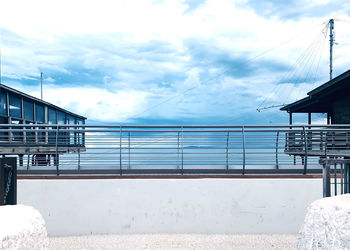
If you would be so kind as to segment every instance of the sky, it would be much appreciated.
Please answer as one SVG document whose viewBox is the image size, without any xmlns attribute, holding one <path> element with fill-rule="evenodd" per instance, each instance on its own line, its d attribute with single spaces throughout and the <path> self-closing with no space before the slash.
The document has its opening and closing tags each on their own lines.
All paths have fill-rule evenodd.
<svg viewBox="0 0 350 250">
<path fill-rule="evenodd" d="M 44 100 L 88 118 L 87 123 L 118 124 L 283 124 L 288 122 L 288 115 L 277 108 L 268 109 L 258 112 L 257 108 L 290 103 L 306 96 L 307 92 L 329 80 L 329 48 L 326 25 L 329 18 L 335 18 L 336 44 L 334 48 L 334 76 L 339 75 L 350 68 L 350 2 L 343 0 L 299 0 L 291 1 L 269 0 L 227 0 L 204 1 L 194 0 L 172 1 L 165 0 L 135 1 L 80 0 L 24 1 L 13 0 L 2 3 L 1 14 L 1 67 L 2 83 L 40 98 L 40 71 L 44 74 Z M 312 116 L 315 122 L 323 121 L 325 117 L 321 114 Z M 306 122 L 306 116 L 298 115 L 297 121 Z"/>
</svg>

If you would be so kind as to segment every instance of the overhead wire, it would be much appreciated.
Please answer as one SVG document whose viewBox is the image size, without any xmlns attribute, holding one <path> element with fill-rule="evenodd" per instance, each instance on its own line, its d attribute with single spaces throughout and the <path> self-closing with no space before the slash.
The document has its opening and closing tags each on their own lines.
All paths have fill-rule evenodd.
<svg viewBox="0 0 350 250">
<path fill-rule="evenodd" d="M 301 68 L 301 70 L 295 82 L 295 85 L 300 85 L 301 83 L 305 83 L 309 81 L 310 80 L 310 76 L 311 68 L 312 70 L 314 63 L 316 57 L 317 59 L 317 54 L 321 43 L 320 42 L 317 37 L 317 41 L 311 50 L 304 63 Z M 299 99 L 303 91 L 300 87 L 298 90 L 297 88 L 297 93 L 295 96 L 295 100 Z M 294 87 L 295 86 L 291 87 L 287 96 L 289 96 L 292 94 Z"/>
<path fill-rule="evenodd" d="M 318 26 L 321 24 L 318 24 L 313 26 L 313 27 L 302 32 L 297 35 L 292 36 L 290 39 L 286 40 L 271 48 L 253 57 L 248 59 L 242 63 L 238 63 L 228 69 L 213 77 L 207 79 L 201 82 L 201 84 L 204 84 L 219 78 L 223 76 L 228 72 L 234 68 L 234 69 L 238 69 L 244 65 L 255 60 L 256 59 L 280 47 L 290 42 L 303 35 L 311 30 L 316 26 Z M 158 107 L 163 104 L 168 102 L 189 92 L 192 90 L 197 88 L 199 86 L 194 86 L 172 96 L 150 107 L 145 109 L 141 112 L 138 113 L 132 117 L 127 118 L 120 123 L 124 123 L 130 119 L 134 119 L 140 115 L 150 111 Z"/>
<path fill-rule="evenodd" d="M 312 68 L 319 50 L 320 46 L 325 39 L 320 39 L 321 33 L 319 33 L 315 38 L 311 44 L 307 47 L 299 57 L 294 65 L 292 73 L 287 74 L 285 78 L 281 82 L 289 80 L 290 83 L 292 80 L 297 83 L 304 81 L 304 82 L 308 80 Z M 284 99 L 291 95 L 294 89 L 293 86 L 285 89 L 283 84 L 277 84 L 281 86 L 279 90 L 286 91 L 282 93 L 279 92 L 274 95 L 278 96 L 284 98 Z M 266 99 L 265 102 L 266 104 Z"/>
<path fill-rule="evenodd" d="M 296 74 L 299 69 L 298 65 L 301 65 L 303 61 L 307 58 L 309 54 L 309 50 L 313 48 L 315 43 L 317 42 L 317 39 L 314 39 L 312 43 L 307 47 L 297 59 L 295 63 L 293 64 L 292 69 L 294 70 L 289 71 L 283 76 L 279 82 L 282 83 L 286 81 L 291 79 L 297 75 L 298 74 Z M 269 95 L 267 95 L 258 107 L 257 109 L 258 111 L 262 109 L 263 105 L 270 99 L 274 96 L 278 96 L 278 95 L 283 89 L 283 84 L 276 84 L 276 85 Z"/>
<path fill-rule="evenodd" d="M 272 92 L 267 96 L 265 98 L 259 106 L 258 105 L 257 111 L 261 112 L 261 110 L 283 106 L 285 104 L 273 104 L 267 107 L 262 106 L 270 99 L 275 96 L 279 96 L 283 98 L 289 97 L 294 90 L 294 86 L 290 86 L 289 88 L 285 89 L 283 82 L 292 82 L 293 78 L 295 82 L 309 82 L 312 78 L 316 79 L 316 74 L 317 74 L 325 42 L 327 39 L 321 39 L 323 33 L 325 38 L 326 38 L 328 33 L 328 29 L 329 21 L 326 25 L 322 32 L 318 33 L 311 43 L 302 53 L 297 59 L 293 66 L 293 70 L 289 71 L 281 78 L 280 83 L 282 84 L 276 84 Z M 300 92 L 295 96 L 297 97 L 301 96 L 303 90 L 299 88 L 298 92 Z M 318 61 L 316 65 L 315 73 L 313 75 L 312 73 L 318 56 Z M 224 122 L 225 123 L 234 119 L 220 121 L 220 123 Z M 325 35 L 324 30 L 327 30 Z M 312 82 L 314 83 L 314 79 Z"/>
</svg>

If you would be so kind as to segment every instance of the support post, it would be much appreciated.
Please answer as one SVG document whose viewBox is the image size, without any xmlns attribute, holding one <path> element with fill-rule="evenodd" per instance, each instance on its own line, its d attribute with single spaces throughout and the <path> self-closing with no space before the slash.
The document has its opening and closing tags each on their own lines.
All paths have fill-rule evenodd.
<svg viewBox="0 0 350 250">
<path fill-rule="evenodd" d="M 326 161 L 323 165 L 323 197 L 330 197 L 330 167 Z"/>
<path fill-rule="evenodd" d="M 181 173 L 183 176 L 184 172 L 184 144 L 183 140 L 184 136 L 183 135 L 184 131 L 183 130 L 183 125 L 181 128 L 181 146 L 182 144 L 181 151 Z"/>
<path fill-rule="evenodd" d="M 276 149 L 275 153 L 276 167 L 275 165 L 276 169 L 279 169 L 279 163 L 278 154 L 279 138 L 279 131 L 277 131 L 276 140 Z"/>
<path fill-rule="evenodd" d="M 308 161 L 307 163 L 308 157 L 308 142 L 305 129 L 305 126 L 303 126 L 304 142 L 304 157 L 305 155 L 304 164 L 304 169 L 303 174 L 305 175 L 307 171 L 307 165 Z"/>
<path fill-rule="evenodd" d="M 80 171 L 81 166 L 80 165 L 81 159 L 80 150 L 80 146 L 78 149 L 78 171 Z"/>
<path fill-rule="evenodd" d="M 30 162 L 30 156 L 28 153 L 27 158 L 27 170 L 29 170 Z"/>
<path fill-rule="evenodd" d="M 122 127 L 120 124 L 120 131 L 119 140 L 120 138 L 119 149 L 120 149 L 119 152 L 119 161 L 120 175 L 122 175 Z"/>
<path fill-rule="evenodd" d="M 344 165 L 342 162 L 340 165 L 340 183 L 341 181 L 340 190 L 341 194 L 344 194 Z"/>
<path fill-rule="evenodd" d="M 330 65 L 329 63 L 330 70 L 329 74 L 330 78 L 330 80 L 332 80 L 333 66 L 333 53 L 334 37 L 333 33 L 334 25 L 334 19 L 330 19 L 329 23 L 330 37 Z"/>
<path fill-rule="evenodd" d="M 242 126 L 242 132 L 243 148 L 243 161 L 242 166 L 243 164 L 242 169 L 242 175 L 246 174 L 245 173 L 246 157 L 246 152 L 245 137 L 245 133 L 244 126 Z"/>
<path fill-rule="evenodd" d="M 337 193 L 337 163 L 334 163 L 334 194 L 336 197 Z"/>
<path fill-rule="evenodd" d="M 128 133 L 128 169 L 132 168 L 131 167 L 130 163 L 131 157 L 130 158 L 131 148 L 130 133 L 129 131 Z"/>
<path fill-rule="evenodd" d="M 327 125 L 330 125 L 331 123 L 331 117 L 330 113 L 327 113 Z"/>
<path fill-rule="evenodd" d="M 350 165 L 349 163 L 345 163 L 347 164 L 344 164 L 344 193 L 350 193 Z"/>
<path fill-rule="evenodd" d="M 55 144 L 56 148 L 55 159 L 56 171 L 56 175 L 59 176 L 59 161 L 58 146 L 58 137 L 59 131 L 59 127 L 57 124 L 56 133 L 56 141 L 55 139 L 56 146 Z"/>
<path fill-rule="evenodd" d="M 177 132 L 177 169 L 181 168 L 180 167 L 180 132 Z"/>
<path fill-rule="evenodd" d="M 3 157 L 5 158 L 0 158 L 0 206 L 3 205 L 16 205 L 17 203 L 17 159 L 14 157 Z"/>
<path fill-rule="evenodd" d="M 229 159 L 228 154 L 229 140 L 229 132 L 227 132 L 226 143 L 226 170 L 230 169 L 229 168 Z"/>
</svg>

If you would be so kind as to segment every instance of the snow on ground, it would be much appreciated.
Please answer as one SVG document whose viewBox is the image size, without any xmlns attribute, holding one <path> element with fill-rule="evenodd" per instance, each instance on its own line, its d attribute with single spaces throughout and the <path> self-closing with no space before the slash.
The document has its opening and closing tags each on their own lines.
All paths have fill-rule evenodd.
<svg viewBox="0 0 350 250">
<path fill-rule="evenodd" d="M 50 245 L 49 249 L 119 249 L 127 250 L 148 249 L 176 249 L 180 250 L 193 249 L 220 249 L 226 250 L 230 249 L 245 250 L 249 249 L 260 250 L 268 250 L 273 249 L 284 250 L 297 249 L 297 235 L 253 235 L 203 234 L 130 234 L 126 235 L 98 235 L 67 237 L 54 237 L 50 238 Z"/>
<path fill-rule="evenodd" d="M 5 206 L 0 206 L 0 249 L 47 249 L 48 245 L 47 230 L 46 232 L 45 223 L 40 213 L 35 209 L 29 206 L 21 205 L 9 205 Z"/>
<path fill-rule="evenodd" d="M 350 249 L 350 194 L 345 195 L 337 196 L 321 199 L 314 202 L 308 207 L 308 211 L 302 228 L 299 235 L 298 249 Z"/>
</svg>

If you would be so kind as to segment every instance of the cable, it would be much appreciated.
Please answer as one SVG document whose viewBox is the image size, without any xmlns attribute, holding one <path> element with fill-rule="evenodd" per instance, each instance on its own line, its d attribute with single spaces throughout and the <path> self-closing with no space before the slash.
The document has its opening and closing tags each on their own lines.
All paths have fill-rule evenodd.
<svg viewBox="0 0 350 250">
<path fill-rule="evenodd" d="M 299 82 L 311 80 L 312 75 L 311 73 L 313 70 L 315 62 L 320 50 L 326 39 L 321 39 L 321 35 L 322 35 L 324 30 L 328 27 L 329 24 L 328 21 L 325 27 L 320 34 L 317 35 L 313 41 L 303 52 L 294 65 L 295 65 L 294 70 L 290 74 L 286 74 L 285 80 L 289 78 L 290 79 L 297 77 L 294 82 Z M 290 96 L 294 88 L 292 86 L 288 91 L 278 95 L 277 94 L 281 88 L 276 91 L 276 95 L 281 97 L 286 96 L 284 97 Z M 264 102 L 259 106 L 259 110 L 262 105 L 266 103 L 269 98 L 265 98 Z M 271 94 L 274 95 L 275 93 Z M 283 84 L 278 84 L 281 85 Z"/>
<path fill-rule="evenodd" d="M 300 65 L 303 65 L 305 60 L 307 59 L 310 53 L 309 52 L 313 47 L 314 49 L 314 45 L 318 40 L 319 34 L 313 41 L 302 53 L 293 65 L 293 70 L 286 73 L 282 78 L 280 82 L 283 82 L 294 77 L 298 71 L 300 69 L 296 66 Z M 282 88 L 281 89 L 282 84 L 277 84 L 270 94 L 271 95 L 266 96 L 265 98 L 259 106 L 258 105 L 257 111 L 259 111 L 259 113 L 262 109 L 261 107 L 265 104 L 267 100 L 268 100 L 273 96 L 278 94 Z M 273 105 L 271 106 L 275 106 L 277 105 Z M 290 94 L 289 92 L 288 96 Z"/>
<path fill-rule="evenodd" d="M 296 35 L 285 41 L 284 41 L 277 45 L 253 57 L 249 59 L 242 63 L 239 63 L 233 66 L 233 68 L 238 69 L 249 62 L 250 62 L 282 46 L 283 45 L 288 43 L 303 35 L 311 30 L 316 26 L 318 26 L 321 24 L 316 24 L 318 25 L 311 26 L 313 27 L 303 32 Z M 154 105 L 138 113 L 132 117 L 130 117 L 122 121 L 121 123 L 125 123 L 125 122 L 149 111 L 171 100 L 183 95 L 192 90 L 198 87 L 199 86 L 194 86 L 180 93 L 174 95 L 157 104 Z M 225 75 L 228 71 L 232 70 L 232 66 L 231 68 L 226 70 L 219 74 L 214 77 L 210 78 L 201 82 L 204 84 L 221 77 L 221 76 Z"/>
</svg>

